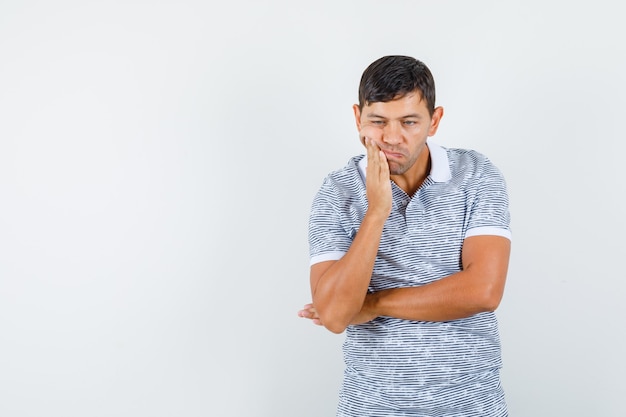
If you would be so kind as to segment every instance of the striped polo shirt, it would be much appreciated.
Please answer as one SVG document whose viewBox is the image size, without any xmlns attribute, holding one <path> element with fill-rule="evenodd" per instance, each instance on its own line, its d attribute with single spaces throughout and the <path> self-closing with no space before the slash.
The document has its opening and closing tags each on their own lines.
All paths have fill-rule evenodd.
<svg viewBox="0 0 626 417">
<path fill-rule="evenodd" d="M 500 382 L 501 352 L 495 313 L 485 312 L 467 318 L 444 322 L 411 321 L 387 317 L 379 317 L 367 323 L 347 327 L 343 348 L 345 364 L 344 378 L 339 398 L 338 416 L 371 417 L 428 416 L 499 417 L 508 415 Z M 420 286 L 461 271 L 461 249 L 465 238 L 477 235 L 499 235 L 510 239 L 508 199 L 505 181 L 501 173 L 487 157 L 473 150 L 444 148 L 428 140 L 431 162 L 431 172 L 413 196 L 409 196 L 392 181 L 392 209 L 384 227 L 369 287 L 370 292 L 391 288 Z M 367 209 L 365 180 L 366 156 L 360 155 L 350 159 L 345 167 L 328 174 L 314 199 L 309 220 L 309 240 L 311 264 L 341 258 L 349 249 Z"/>
</svg>

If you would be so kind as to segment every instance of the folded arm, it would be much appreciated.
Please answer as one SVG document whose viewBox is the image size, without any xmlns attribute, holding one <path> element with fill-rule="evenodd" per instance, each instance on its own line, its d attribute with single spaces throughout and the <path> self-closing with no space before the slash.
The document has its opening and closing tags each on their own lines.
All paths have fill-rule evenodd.
<svg viewBox="0 0 626 417">
<path fill-rule="evenodd" d="M 462 271 L 425 285 L 406 288 L 396 288 L 367 294 L 361 311 L 352 319 L 351 324 L 357 324 L 369 321 L 378 316 L 385 316 L 411 320 L 430 321 L 448 321 L 468 317 L 481 312 L 493 311 L 498 307 L 503 295 L 508 267 L 510 250 L 510 240 L 502 236 L 471 236 L 465 240 L 462 251 Z"/>
<path fill-rule="evenodd" d="M 465 240 L 462 251 L 462 271 L 428 284 L 412 287 L 390 289 L 366 294 L 363 299 L 360 310 L 355 314 L 351 311 L 352 317 L 348 324 L 362 324 L 380 316 L 384 316 L 410 320 L 427 321 L 448 321 L 468 317 L 482 312 L 493 311 L 498 307 L 503 295 L 508 267 L 511 242 L 502 236 L 470 236 Z M 328 316 L 319 314 L 325 307 L 318 308 L 314 298 L 313 304 L 308 304 L 300 312 L 301 317 L 312 319 L 316 324 L 328 326 L 325 321 Z M 329 328 L 337 333 L 344 330 L 347 325 L 342 327 Z M 323 264 L 318 264 L 320 270 L 324 268 Z M 315 264 L 312 268 L 312 277 L 315 269 Z M 354 301 L 353 310 L 358 302 Z"/>
</svg>

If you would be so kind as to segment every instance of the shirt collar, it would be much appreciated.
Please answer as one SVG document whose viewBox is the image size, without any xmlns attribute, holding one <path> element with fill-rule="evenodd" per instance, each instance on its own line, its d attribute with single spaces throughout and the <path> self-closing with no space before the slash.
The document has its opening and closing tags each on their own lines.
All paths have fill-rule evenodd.
<svg viewBox="0 0 626 417">
<path fill-rule="evenodd" d="M 430 151 L 431 167 L 430 176 L 434 182 L 445 182 L 451 179 L 451 174 L 447 151 L 436 143 L 427 140 L 427 145 Z M 366 175 L 367 161 L 367 156 L 364 156 L 358 163 L 359 171 L 364 179 Z"/>
</svg>

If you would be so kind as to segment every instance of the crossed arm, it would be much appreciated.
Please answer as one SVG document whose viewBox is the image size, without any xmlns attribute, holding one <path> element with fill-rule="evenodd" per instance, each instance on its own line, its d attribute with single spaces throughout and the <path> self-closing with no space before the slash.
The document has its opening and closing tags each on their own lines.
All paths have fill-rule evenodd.
<svg viewBox="0 0 626 417">
<path fill-rule="evenodd" d="M 464 243 L 462 251 L 462 259 L 463 269 L 459 272 L 426 285 L 415 287 L 389 289 L 373 293 L 367 293 L 371 269 L 368 276 L 359 274 L 358 257 L 355 264 L 350 258 L 346 259 L 350 251 L 340 261 L 327 261 L 311 266 L 311 281 L 313 297 L 313 303 L 305 305 L 299 313 L 301 317 L 312 319 L 314 323 L 323 325 L 332 332 L 341 333 L 348 325 L 364 323 L 380 316 L 385 316 L 411 320 L 436 321 L 445 321 L 463 318 L 482 312 L 495 310 L 501 301 L 504 289 L 510 249 L 510 241 L 505 237 L 484 235 L 467 238 Z"/>
<path fill-rule="evenodd" d="M 348 325 L 364 323 L 380 316 L 385 316 L 411 320 L 436 321 L 445 321 L 463 318 L 482 312 L 495 310 L 502 299 L 508 266 L 510 250 L 510 240 L 504 237 L 488 235 L 474 236 L 465 239 L 462 250 L 462 270 L 432 283 L 416 287 L 390 289 L 372 293 L 367 292 L 384 224 L 391 209 L 391 194 L 387 163 L 374 144 L 367 142 L 368 164 L 366 180 L 369 207 L 358 232 L 349 250 L 340 260 L 322 262 L 311 266 L 310 275 L 312 302 L 299 311 L 299 317 L 307 318 L 335 333 L 342 333 Z"/>
</svg>

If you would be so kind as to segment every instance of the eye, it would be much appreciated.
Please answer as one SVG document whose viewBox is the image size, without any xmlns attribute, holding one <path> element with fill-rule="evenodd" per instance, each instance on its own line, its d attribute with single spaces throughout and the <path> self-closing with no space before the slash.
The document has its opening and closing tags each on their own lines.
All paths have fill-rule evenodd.
<svg viewBox="0 0 626 417">
<path fill-rule="evenodd" d="M 413 126 L 417 124 L 417 122 L 412 120 L 405 120 L 404 123 L 406 126 Z"/>
<path fill-rule="evenodd" d="M 384 121 L 380 120 L 374 120 L 371 122 L 373 125 L 380 126 L 384 125 Z"/>
</svg>

